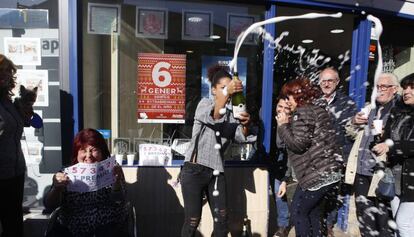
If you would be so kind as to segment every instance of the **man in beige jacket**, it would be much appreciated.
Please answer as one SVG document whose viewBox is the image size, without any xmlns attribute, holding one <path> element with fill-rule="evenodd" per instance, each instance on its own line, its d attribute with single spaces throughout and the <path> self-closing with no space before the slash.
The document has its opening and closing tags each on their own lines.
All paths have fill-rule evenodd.
<svg viewBox="0 0 414 237">
<path fill-rule="evenodd" d="M 360 223 L 360 231 L 362 236 L 373 236 L 375 232 L 377 236 L 385 237 L 393 235 L 393 231 L 388 225 L 390 205 L 388 201 L 375 197 L 369 195 L 369 190 L 374 173 L 374 169 L 377 164 L 377 156 L 371 149 L 377 140 L 381 135 L 381 131 L 387 120 L 391 109 L 397 100 L 398 80 L 395 75 L 388 73 L 382 73 L 379 78 L 376 86 L 377 92 L 375 109 L 370 105 L 366 107 L 354 116 L 352 120 L 347 123 L 347 134 L 353 137 L 355 141 L 348 159 L 345 182 L 349 184 L 353 184 L 356 198 L 357 217 Z M 379 125 L 375 130 L 374 125 Z"/>
</svg>

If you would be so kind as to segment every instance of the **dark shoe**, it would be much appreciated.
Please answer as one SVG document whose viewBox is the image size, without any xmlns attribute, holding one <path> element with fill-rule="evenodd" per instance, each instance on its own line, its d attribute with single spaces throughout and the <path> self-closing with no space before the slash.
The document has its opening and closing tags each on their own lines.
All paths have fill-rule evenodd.
<svg viewBox="0 0 414 237">
<path fill-rule="evenodd" d="M 274 234 L 273 237 L 288 237 L 289 232 L 289 228 L 284 227 L 280 227 Z"/>
</svg>

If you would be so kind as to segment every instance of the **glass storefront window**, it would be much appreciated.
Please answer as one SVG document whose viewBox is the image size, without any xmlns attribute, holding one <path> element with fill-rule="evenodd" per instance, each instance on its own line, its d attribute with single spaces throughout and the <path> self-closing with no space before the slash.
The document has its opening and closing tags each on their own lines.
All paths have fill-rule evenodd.
<svg viewBox="0 0 414 237">
<path fill-rule="evenodd" d="M 13 61 L 17 68 L 16 79 L 17 83 L 14 92 L 16 98 L 20 96 L 19 88 L 22 84 L 27 90 L 32 90 L 37 87 L 37 98 L 33 106 L 34 112 L 43 119 L 43 128 L 25 127 L 20 141 L 27 167 L 25 179 L 23 205 L 25 209 L 32 208 L 38 208 L 43 205 L 41 200 L 44 192 L 50 188 L 50 183 L 44 180 L 52 180 L 48 173 L 53 173 L 62 168 L 62 155 L 64 147 L 61 137 L 64 130 L 62 124 L 65 119 L 61 115 L 61 99 L 64 94 L 61 89 L 62 81 L 60 63 L 62 55 L 60 33 L 60 22 L 59 1 L 53 0 L 35 0 L 31 1 L 0 1 L 0 52 Z"/>
<path fill-rule="evenodd" d="M 383 56 L 383 71 L 386 72 L 394 73 L 400 80 L 406 76 L 414 72 L 414 33 L 412 29 L 414 28 L 414 23 L 410 20 L 400 18 L 381 16 L 383 17 L 379 17 L 383 25 L 383 32 L 380 40 Z M 369 63 L 368 72 L 368 84 L 366 97 L 366 101 L 370 101 L 374 82 L 374 77 L 378 59 L 377 42 L 372 36 L 371 42 Z"/>
<path fill-rule="evenodd" d="M 215 1 L 168 1 L 129 0 L 125 1 L 82 1 L 83 8 L 83 77 L 82 81 L 83 95 L 83 127 L 111 130 L 113 153 L 138 153 L 138 145 L 142 143 L 154 143 L 168 145 L 181 145 L 191 138 L 194 113 L 198 103 L 203 96 L 209 96 L 209 85 L 204 83 L 206 71 L 211 62 L 227 63 L 233 57 L 234 43 L 239 31 L 246 25 L 264 19 L 265 6 L 261 5 L 238 4 Z M 248 99 L 248 108 L 254 117 L 258 117 L 258 112 L 261 106 L 262 60 L 263 43 L 255 37 L 247 38 L 247 43 L 243 45 L 239 54 L 239 72 L 245 71 L 246 95 Z M 248 158 L 250 146 L 235 146 L 230 152 L 229 157 Z M 182 85 L 176 88 L 162 87 L 169 75 L 183 78 L 175 83 Z M 159 75 L 160 88 L 147 87 L 147 83 Z M 174 119 L 168 116 L 169 110 L 179 110 Z M 179 153 L 173 151 L 173 159 L 184 159 Z M 149 108 L 156 112 L 141 112 L 142 108 Z M 111 19 L 108 15 L 113 15 L 112 30 L 108 25 Z M 118 26 L 115 19 L 118 13 L 120 21 Z"/>
<path fill-rule="evenodd" d="M 44 119 L 43 128 L 37 129 L 30 127 L 24 129 L 24 133 L 22 139 L 22 147 L 28 166 L 38 167 L 41 173 L 45 173 L 58 170 L 62 165 L 61 117 L 60 108 L 60 90 L 61 82 L 59 65 L 61 55 L 60 51 L 58 1 L 50 0 L 39 0 L 35 1 L 0 1 L 0 52 L 12 60 L 18 68 L 16 76 L 17 83 L 14 93 L 18 98 L 20 85 L 22 85 L 29 89 L 38 88 L 36 101 L 34 104 L 34 112 Z"/>
<path fill-rule="evenodd" d="M 352 33 L 357 17 L 351 14 L 343 13 L 342 18 L 323 18 L 307 20 L 304 19 L 282 22 L 276 25 L 276 37 L 285 35 L 279 43 L 280 47 L 275 49 L 274 79 L 273 98 L 273 112 L 277 103 L 276 99 L 282 86 L 285 82 L 298 77 L 305 76 L 317 82 L 320 69 L 327 67 L 333 67 L 338 69 L 341 81 L 340 88 L 344 93 L 348 94 L 348 87 L 350 76 L 350 63 L 352 48 Z M 307 7 L 305 8 L 282 5 L 276 5 L 276 16 L 291 16 L 312 13 L 335 14 L 336 10 L 322 10 L 318 8 Z M 275 150 L 275 135 L 272 135 L 271 148 L 271 155 Z M 273 125 L 272 134 L 275 134 L 276 121 L 273 121 Z M 301 47 L 304 53 L 299 53 Z"/>
</svg>

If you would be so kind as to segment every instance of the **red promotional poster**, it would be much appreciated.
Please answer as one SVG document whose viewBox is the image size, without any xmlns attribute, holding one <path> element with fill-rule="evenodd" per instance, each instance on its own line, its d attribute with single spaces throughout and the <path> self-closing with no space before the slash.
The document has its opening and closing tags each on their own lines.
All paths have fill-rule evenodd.
<svg viewBox="0 0 414 237">
<path fill-rule="evenodd" d="M 186 70 L 186 55 L 180 54 L 166 54 L 144 53 L 138 53 L 138 60 L 137 85 L 137 113 L 138 123 L 184 123 L 185 107 L 185 92 Z"/>
</svg>

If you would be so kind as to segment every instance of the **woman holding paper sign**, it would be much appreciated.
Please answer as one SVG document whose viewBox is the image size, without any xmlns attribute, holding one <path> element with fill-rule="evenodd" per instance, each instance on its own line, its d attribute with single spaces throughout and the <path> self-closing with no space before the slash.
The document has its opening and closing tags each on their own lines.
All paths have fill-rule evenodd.
<svg viewBox="0 0 414 237">
<path fill-rule="evenodd" d="M 223 154 L 232 139 L 238 142 L 254 142 L 256 137 L 249 134 L 250 115 L 243 111 L 238 118 L 238 121 L 234 118 L 232 112 L 229 108 L 228 103 L 231 95 L 237 92 L 243 91 L 243 87 L 240 81 L 231 80 L 231 76 L 228 72 L 226 67 L 215 66 L 209 69 L 208 76 L 211 83 L 212 99 L 203 98 L 198 105 L 195 114 L 193 130 L 193 135 L 188 149 L 185 156 L 185 162 L 181 174 L 181 184 L 184 203 L 185 220 L 182 230 L 182 236 L 194 236 L 201 218 L 202 202 L 203 197 L 207 196 L 213 216 L 214 222 L 214 236 L 219 237 L 227 236 L 227 224 L 226 191 L 223 162 Z"/>
<path fill-rule="evenodd" d="M 115 183 L 111 186 L 100 189 L 96 191 L 80 193 L 67 190 L 67 185 L 71 182 L 65 173 L 59 172 L 54 175 L 52 188 L 45 197 L 44 205 L 52 210 L 61 205 L 61 211 L 58 217 L 58 222 L 55 227 L 54 232 L 58 236 L 126 236 L 127 231 L 125 225 L 127 218 L 127 212 L 125 204 L 125 181 L 122 170 L 120 166 L 115 166 L 113 172 L 116 178 Z M 74 140 L 73 149 L 72 165 L 79 163 L 94 163 L 107 159 L 110 155 L 106 142 L 100 133 L 93 129 L 84 129 L 77 134 Z"/>
</svg>

